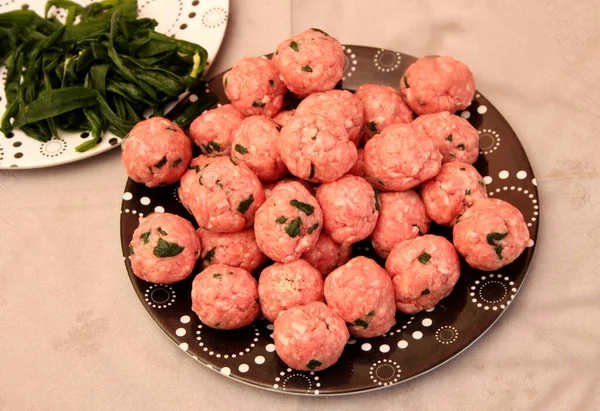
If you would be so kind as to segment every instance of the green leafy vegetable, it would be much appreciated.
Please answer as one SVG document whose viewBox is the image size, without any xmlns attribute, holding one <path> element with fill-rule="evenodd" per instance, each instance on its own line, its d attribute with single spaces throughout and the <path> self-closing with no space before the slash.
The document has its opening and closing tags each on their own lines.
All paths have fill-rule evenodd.
<svg viewBox="0 0 600 411">
<path fill-rule="evenodd" d="M 310 171 L 308 177 L 310 179 L 312 179 L 314 177 L 315 171 L 315 166 L 312 162 L 311 164 Z"/>
<path fill-rule="evenodd" d="M 167 160 L 166 156 L 165 155 L 162 159 L 157 162 L 154 166 L 156 168 L 161 168 L 166 164 Z"/>
<path fill-rule="evenodd" d="M 198 173 L 200 172 L 200 167 L 197 165 L 192 165 L 194 166 L 189 166 L 188 169 L 195 170 L 197 174 Z"/>
<path fill-rule="evenodd" d="M 174 168 L 175 168 L 181 164 L 182 160 L 183 159 L 179 158 L 178 159 L 172 162 L 171 167 Z"/>
<path fill-rule="evenodd" d="M 325 36 L 329 36 L 328 33 L 327 33 L 324 31 L 318 28 L 311 28 L 311 30 L 319 32 L 325 35 Z"/>
<path fill-rule="evenodd" d="M 368 313 L 367 312 L 367 317 L 371 317 L 374 316 L 375 312 L 376 311 L 372 310 Z"/>
<path fill-rule="evenodd" d="M 293 49 L 293 50 L 297 52 L 299 51 L 299 47 L 297 43 L 295 41 L 291 41 L 293 42 L 290 42 L 289 47 Z"/>
<path fill-rule="evenodd" d="M 508 234 L 508 232 L 504 233 L 494 232 L 487 234 L 487 240 L 488 244 L 492 245 L 496 245 L 495 241 L 499 241 L 504 239 Z"/>
<path fill-rule="evenodd" d="M 301 70 L 304 72 L 313 72 L 312 68 L 308 65 L 306 65 L 301 68 Z"/>
<path fill-rule="evenodd" d="M 247 154 L 248 152 L 248 150 L 243 146 L 239 144 L 236 144 L 234 148 L 235 150 L 236 151 L 241 154 Z"/>
<path fill-rule="evenodd" d="M 471 191 L 472 190 L 469 189 L 465 190 L 465 195 L 471 195 Z"/>
<path fill-rule="evenodd" d="M 232 164 L 236 166 L 238 165 L 232 157 L 230 155 L 229 159 Z"/>
<path fill-rule="evenodd" d="M 169 234 L 160 227 L 158 227 L 157 230 L 161 235 L 165 235 L 165 236 Z"/>
<path fill-rule="evenodd" d="M 221 147 L 219 143 L 216 142 L 211 140 L 208 144 L 202 146 L 208 154 L 212 153 L 213 152 L 219 152 L 221 151 Z"/>
<path fill-rule="evenodd" d="M 367 127 L 371 132 L 376 133 L 377 133 L 377 130 L 376 123 L 372 121 L 367 123 Z"/>
<path fill-rule="evenodd" d="M 222 276 L 222 274 L 216 273 L 214 275 L 213 273 L 213 278 L 219 278 L 219 280 Z"/>
<path fill-rule="evenodd" d="M 288 218 L 284 216 L 281 216 L 276 219 L 276 221 L 277 223 L 282 224 L 286 222 L 287 222 Z"/>
<path fill-rule="evenodd" d="M 149 242 L 149 238 L 151 234 L 151 231 L 149 231 L 140 235 L 140 239 L 144 241 L 144 244 L 147 244 Z"/>
<path fill-rule="evenodd" d="M 481 180 L 478 181 L 478 182 L 480 186 L 484 187 L 485 185 L 483 181 Z"/>
<path fill-rule="evenodd" d="M 223 186 L 221 182 L 219 182 L 221 181 L 217 179 L 215 183 L 218 187 L 223 188 Z"/>
<path fill-rule="evenodd" d="M 374 187 L 373 188 L 374 192 L 375 204 L 375 210 L 378 211 L 380 210 L 380 195 L 379 190 Z"/>
<path fill-rule="evenodd" d="M 313 214 L 314 210 L 314 206 L 311 205 L 303 202 L 301 202 L 295 199 L 294 199 L 290 201 L 291 205 L 303 212 L 307 215 L 309 216 Z"/>
<path fill-rule="evenodd" d="M 293 221 L 288 224 L 284 229 L 287 234 L 291 237 L 294 238 L 299 235 L 301 230 L 301 226 L 303 223 L 301 217 L 296 217 Z"/>
<path fill-rule="evenodd" d="M 213 258 L 214 258 L 216 250 L 216 247 L 214 247 L 208 251 L 203 258 L 203 260 L 210 263 L 212 259 Z"/>
<path fill-rule="evenodd" d="M 453 137 L 452 135 L 448 135 L 446 139 L 447 140 L 451 142 L 452 142 Z"/>
<path fill-rule="evenodd" d="M 319 223 L 316 223 L 314 224 L 310 227 L 308 228 L 307 233 L 308 234 L 310 235 L 311 234 L 319 227 Z"/>
<path fill-rule="evenodd" d="M 254 197 L 253 194 L 249 194 L 251 195 L 247 198 L 241 201 L 240 202 L 238 206 L 237 211 L 243 214 L 247 211 L 254 201 Z"/>
<path fill-rule="evenodd" d="M 461 150 L 464 150 L 465 149 L 465 145 L 463 144 L 457 144 L 459 145 L 455 146 Z"/>
<path fill-rule="evenodd" d="M 135 254 L 134 249 L 132 245 L 129 245 L 129 249 L 130 255 L 134 255 Z"/>
<path fill-rule="evenodd" d="M 369 325 L 370 325 L 369 322 L 365 321 L 361 319 L 358 319 L 353 322 L 355 323 L 351 323 L 352 326 L 361 327 L 365 329 L 368 329 Z"/>
<path fill-rule="evenodd" d="M 426 289 L 422 291 L 421 295 L 426 295 L 430 294 L 430 290 L 428 289 Z"/>
<path fill-rule="evenodd" d="M 504 247 L 501 245 L 496 245 L 495 247 L 495 251 L 499 259 L 503 259 L 502 252 Z"/>
<path fill-rule="evenodd" d="M 152 252 L 155 256 L 160 258 L 173 257 L 181 253 L 185 248 L 180 246 L 176 243 L 171 243 L 166 241 L 159 237 L 157 245 Z"/>
<path fill-rule="evenodd" d="M 312 359 L 308 362 L 307 367 L 308 369 L 313 370 L 317 367 L 322 365 L 322 362 L 319 361 L 315 359 Z"/>
<path fill-rule="evenodd" d="M 430 261 L 431 257 L 431 255 L 425 252 L 423 252 L 420 256 L 419 254 L 418 261 L 422 264 L 426 264 Z"/>
<path fill-rule="evenodd" d="M 462 218 L 462 213 L 460 213 L 456 216 L 456 220 L 455 223 L 459 223 L 460 221 L 461 216 Z"/>
<path fill-rule="evenodd" d="M 405 88 L 409 88 L 409 84 L 408 84 L 406 76 L 403 76 L 403 81 Z"/>
</svg>

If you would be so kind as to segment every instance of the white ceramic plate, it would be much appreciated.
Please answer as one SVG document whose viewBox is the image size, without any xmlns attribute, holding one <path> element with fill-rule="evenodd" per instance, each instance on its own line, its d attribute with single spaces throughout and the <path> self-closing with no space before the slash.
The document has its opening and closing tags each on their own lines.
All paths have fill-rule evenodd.
<svg viewBox="0 0 600 411">
<path fill-rule="evenodd" d="M 209 63 L 213 61 L 221 45 L 227 25 L 230 0 L 138 0 L 138 16 L 152 18 L 158 21 L 157 30 L 168 35 L 175 35 L 175 37 L 200 44 L 207 50 Z M 43 168 L 73 162 L 94 156 L 120 145 L 121 139 L 109 132 L 105 133 L 100 144 L 95 148 L 82 153 L 76 152 L 75 147 L 92 137 L 89 133 L 60 132 L 60 138 L 41 143 L 18 130 L 14 130 L 12 137 L 7 138 L 0 132 L 0 169 L 17 168 Z M 21 8 L 29 8 L 42 16 L 46 0 L 5 0 L 0 3 L 0 13 Z M 6 99 L 4 89 L 7 68 L 0 66 L 0 76 L 2 83 L 0 90 L 0 117 L 6 109 Z M 63 21 L 67 14 L 61 10 L 50 10 L 55 12 L 58 18 Z M 79 0 L 83 4 L 88 5 L 91 0 Z"/>
</svg>

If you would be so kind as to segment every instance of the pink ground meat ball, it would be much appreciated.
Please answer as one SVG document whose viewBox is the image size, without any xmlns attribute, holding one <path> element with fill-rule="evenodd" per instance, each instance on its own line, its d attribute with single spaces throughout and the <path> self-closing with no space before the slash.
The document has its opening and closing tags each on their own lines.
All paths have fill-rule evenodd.
<svg viewBox="0 0 600 411">
<path fill-rule="evenodd" d="M 336 180 L 347 172 L 357 160 L 357 148 L 348 138 L 348 134 L 340 121 L 334 121 L 317 114 L 310 114 L 303 116 L 296 116 L 281 130 L 278 148 L 281 156 L 289 171 L 299 178 L 314 182 L 331 182 Z"/>
<path fill-rule="evenodd" d="M 465 163 L 472 164 L 476 162 L 479 154 L 479 136 L 478 132 L 468 121 L 461 117 L 447 112 L 423 115 L 418 117 L 412 124 L 413 127 L 422 132 L 432 139 L 433 143 L 443 156 L 442 163 L 455 161 Z"/>
<path fill-rule="evenodd" d="M 384 258 L 388 257 L 389 253 L 395 245 L 403 241 L 415 238 L 428 232 L 430 221 L 423 203 L 418 194 L 413 189 L 400 192 L 380 193 L 379 197 L 380 205 L 379 217 L 376 225 L 370 237 L 374 248 L 378 255 Z"/>
<path fill-rule="evenodd" d="M 255 212 L 265 200 L 264 192 L 259 179 L 243 162 L 238 163 L 229 157 L 221 156 L 206 156 L 202 155 L 192 161 L 190 168 L 182 178 L 179 196 L 182 203 L 194 216 L 199 226 L 208 230 L 216 232 L 235 232 L 251 226 L 253 224 Z"/>
<path fill-rule="evenodd" d="M 466 163 L 453 162 L 443 164 L 440 173 L 435 177 L 422 185 L 421 196 L 425 205 L 428 214 L 432 220 L 441 225 L 453 226 L 458 216 L 460 216 L 477 200 L 481 198 L 487 198 L 487 194 L 484 182 L 482 177 L 474 167 Z"/>
<path fill-rule="evenodd" d="M 293 110 L 287 110 L 279 112 L 278 114 L 273 117 L 273 121 L 275 121 L 278 125 L 282 127 L 284 126 L 294 117 L 295 113 L 295 109 Z"/>
<path fill-rule="evenodd" d="M 154 213 L 140 219 L 140 223 L 134 232 L 129 246 L 130 252 L 129 257 L 134 274 L 143 280 L 154 283 L 171 284 L 182 280 L 188 276 L 192 271 L 201 251 L 201 243 L 196 231 L 190 222 L 179 216 L 167 213 Z"/>
<path fill-rule="evenodd" d="M 204 154 L 227 155 L 231 154 L 231 145 L 235 134 L 245 117 L 244 115 L 237 110 L 229 103 L 220 107 L 209 110 L 195 119 L 190 126 L 189 133 L 192 139 Z"/>
<path fill-rule="evenodd" d="M 365 178 L 364 165 L 364 149 L 358 149 L 357 154 L 357 160 L 356 162 L 348 172 L 350 174 L 361 177 Z"/>
<path fill-rule="evenodd" d="M 308 29 L 298 35 L 284 41 L 278 45 L 272 60 L 280 74 L 281 79 L 290 91 L 300 96 L 304 96 L 316 92 L 331 90 L 342 78 L 345 59 L 343 50 L 340 43 L 334 38 L 313 29 Z"/>
<path fill-rule="evenodd" d="M 192 157 L 191 141 L 179 126 L 167 119 L 160 117 L 153 117 L 136 124 L 122 143 L 122 162 L 129 177 L 136 182 L 144 184 L 149 187 L 155 187 L 174 183 L 179 180 L 185 171 Z"/>
<path fill-rule="evenodd" d="M 429 234 L 399 243 L 393 248 L 386 262 L 386 268 L 393 281 L 397 309 L 405 313 L 412 314 L 427 309 L 433 308 L 439 301 L 449 295 L 456 283 L 460 275 L 460 263 L 456 251 L 451 243 L 443 237 Z"/>
<path fill-rule="evenodd" d="M 363 118 L 363 106 L 361 101 L 352 93 L 346 90 L 331 90 L 319 93 L 314 93 L 305 98 L 298 106 L 295 115 L 300 116 L 313 113 L 318 114 L 336 121 L 341 120 L 348 134 L 348 138 L 358 147 L 362 134 Z"/>
<path fill-rule="evenodd" d="M 280 79 L 279 75 L 272 61 L 262 57 L 244 57 L 233 65 L 232 69 L 223 76 L 223 87 L 227 97 L 235 108 L 245 116 L 261 115 L 272 117 L 279 112 L 283 104 L 283 96 L 288 90 Z"/>
<path fill-rule="evenodd" d="M 253 116 L 245 119 L 237 131 L 232 144 L 232 157 L 237 161 L 243 161 L 258 176 L 261 181 L 266 182 L 274 181 L 286 175 L 288 171 L 280 156 L 277 146 L 277 142 L 279 138 L 279 132 L 276 123 L 263 116 Z"/>
<path fill-rule="evenodd" d="M 275 261 L 284 262 L 290 262 L 298 259 L 304 253 L 313 248 L 317 241 L 323 224 L 323 217 L 321 208 L 316 200 L 303 185 L 297 182 L 290 182 L 278 185 L 272 191 L 268 199 L 257 211 L 254 226 L 257 244 L 266 255 Z"/>
<path fill-rule="evenodd" d="M 419 115 L 436 113 L 446 111 L 452 113 L 464 109 L 470 105 L 475 93 L 475 84 L 473 74 L 465 64 L 449 56 L 425 57 L 419 59 L 407 69 L 400 81 L 400 92 L 410 108 Z"/>
<path fill-rule="evenodd" d="M 275 322 L 273 335 L 276 352 L 283 362 L 293 369 L 312 371 L 319 371 L 329 367 L 338 361 L 349 338 L 348 330 L 343 320 L 331 309 L 321 302 L 314 302 L 306 305 L 292 308 L 281 313 Z"/>
<path fill-rule="evenodd" d="M 377 188 L 384 191 L 402 191 L 412 188 L 433 177 L 440 171 L 442 157 L 429 138 L 424 134 L 405 124 L 392 124 L 368 141 L 364 148 L 364 163 L 366 179 Z"/>
<path fill-rule="evenodd" d="M 374 261 L 368 258 L 360 256 L 354 258 L 344 265 L 331 272 L 325 281 L 324 292 L 327 303 L 346 323 L 352 335 L 362 338 L 369 338 L 385 334 L 395 323 L 395 316 L 396 308 L 394 298 L 394 291 L 391 279 L 387 272 Z"/>
<path fill-rule="evenodd" d="M 227 330 L 241 328 L 249 325 L 258 318 L 260 311 L 257 282 L 248 271 L 241 268 L 233 267 L 223 264 L 214 264 L 204 270 L 195 277 L 192 286 L 192 309 L 206 326 L 213 328 Z"/>
<path fill-rule="evenodd" d="M 487 271 L 494 271 L 514 261 L 525 249 L 530 239 L 530 235 L 522 214 L 519 210 L 507 202 L 497 199 L 480 199 L 475 202 L 472 207 L 466 210 L 455 225 L 453 231 L 453 241 L 458 251 L 466 260 L 469 265 L 477 269 Z"/>
<path fill-rule="evenodd" d="M 242 268 L 252 273 L 256 269 L 266 261 L 266 257 L 257 245 L 253 228 L 249 228 L 235 233 L 216 233 L 200 228 L 198 232 L 203 245 L 203 252 L 201 256 L 203 269 L 213 264 L 225 264 L 230 266 Z"/>
<path fill-rule="evenodd" d="M 407 124 L 412 122 L 413 118 L 413 113 L 403 100 L 397 90 L 388 86 L 373 84 L 364 84 L 357 89 L 356 94 L 363 104 L 364 116 L 364 135 L 366 140 L 379 133 L 390 124 Z"/>
<path fill-rule="evenodd" d="M 308 304 L 308 303 L 323 300 L 323 278 L 321 273 L 304 260 L 300 259 L 289 263 L 276 263 L 264 269 L 260 275 L 258 288 L 261 308 L 263 314 L 268 321 L 274 322 L 281 312 L 294 307 Z"/>
<path fill-rule="evenodd" d="M 379 213 L 378 195 L 370 184 L 363 178 L 347 174 L 334 182 L 323 184 L 318 188 L 316 197 L 323 211 L 323 228 L 335 242 L 345 245 L 349 245 L 367 238 L 372 232 L 375 227 Z"/>
<path fill-rule="evenodd" d="M 349 245 L 342 245 L 334 242 L 328 234 L 324 231 L 322 231 L 317 242 L 313 248 L 302 255 L 302 258 L 309 262 L 314 267 L 324 276 L 328 275 L 332 270 L 346 263 L 350 258 L 352 251 L 352 247 Z"/>
</svg>

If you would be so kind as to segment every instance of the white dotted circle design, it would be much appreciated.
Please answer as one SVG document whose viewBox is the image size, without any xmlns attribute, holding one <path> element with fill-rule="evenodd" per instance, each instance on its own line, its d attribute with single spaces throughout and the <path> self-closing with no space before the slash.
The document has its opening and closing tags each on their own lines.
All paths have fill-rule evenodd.
<svg viewBox="0 0 600 411">
<path fill-rule="evenodd" d="M 206 345 L 202 338 L 202 330 L 204 326 L 200 323 L 197 328 L 196 334 L 196 338 L 197 344 L 201 347 L 203 351 L 214 357 L 227 359 L 232 358 L 241 357 L 250 352 L 255 348 L 257 343 L 259 339 L 260 333 L 259 328 L 252 324 L 253 332 L 253 336 L 248 345 L 238 351 L 231 353 L 224 353 L 216 352 Z M 269 351 L 269 347 L 267 346 L 267 351 Z M 274 345 L 273 350 L 274 352 Z"/>
<path fill-rule="evenodd" d="M 351 77 L 356 70 L 357 63 L 356 56 L 352 51 L 352 49 L 342 45 L 342 47 L 345 53 L 344 76 L 343 74 L 342 80 L 346 80 L 347 78 Z"/>
<path fill-rule="evenodd" d="M 483 154 L 489 154 L 497 150 L 500 144 L 501 140 L 499 134 L 495 131 L 491 129 L 483 129 L 478 131 L 480 140 L 480 149 Z"/>
<path fill-rule="evenodd" d="M 452 326 L 446 325 L 441 327 L 436 331 L 435 336 L 436 341 L 445 345 L 455 343 L 458 338 L 459 334 L 457 329 Z"/>
<path fill-rule="evenodd" d="M 369 375 L 371 380 L 378 385 L 383 386 L 387 386 L 392 384 L 398 382 L 401 374 L 401 369 L 397 362 L 390 359 L 377 360 L 370 368 L 369 371 Z"/>
<path fill-rule="evenodd" d="M 205 27 L 210 28 L 214 28 L 220 26 L 226 22 L 228 17 L 228 13 L 223 8 L 218 7 L 208 10 L 202 17 L 202 23 Z"/>
<path fill-rule="evenodd" d="M 537 221 L 539 214 L 539 209 L 538 202 L 534 194 L 528 190 L 521 187 L 509 186 L 511 187 L 505 186 L 501 188 L 497 188 L 493 191 L 488 192 L 488 196 L 491 197 L 495 196 L 497 193 L 501 193 L 503 191 L 514 191 L 519 192 L 527 196 L 531 200 L 533 208 L 532 216 L 527 224 L 528 227 L 531 227 L 533 222 Z M 502 176 L 503 170 L 499 174 L 501 175 L 500 178 L 504 178 Z M 533 246 L 533 242 L 532 244 L 529 246 Z M 485 176 L 484 181 L 485 183 Z"/>
<path fill-rule="evenodd" d="M 55 138 L 40 145 L 39 152 L 46 157 L 56 157 L 64 153 L 67 147 L 67 144 L 65 140 L 60 138 Z"/>
<path fill-rule="evenodd" d="M 162 309 L 166 308 L 172 305 L 176 298 L 176 293 L 170 285 L 162 284 L 151 284 L 146 290 L 144 294 L 144 299 L 149 306 L 153 308 Z"/>
<path fill-rule="evenodd" d="M 275 379 L 273 386 L 274 389 L 280 389 L 286 392 L 286 387 L 291 384 L 290 380 L 301 380 L 301 384 L 306 386 L 306 392 L 309 393 L 319 394 L 319 388 L 321 387 L 320 378 L 313 370 L 309 372 L 292 370 L 291 368 L 287 368 L 285 371 L 281 371 Z M 293 385 L 296 390 L 299 384 L 296 381 Z"/>
<path fill-rule="evenodd" d="M 373 60 L 375 65 L 376 69 L 382 72 L 391 72 L 396 70 L 400 66 L 401 60 L 401 53 L 389 50 L 383 49 L 379 49 L 376 53 Z"/>
<path fill-rule="evenodd" d="M 506 307 L 514 297 L 517 290 L 513 281 L 508 277 L 501 274 L 491 273 L 483 276 L 470 287 L 469 295 L 472 303 L 476 304 L 477 307 L 486 310 L 498 311 Z M 489 296 L 490 290 L 497 289 L 490 292 L 494 295 L 493 299 Z"/>
<path fill-rule="evenodd" d="M 402 331 L 407 329 L 408 325 L 412 324 L 413 321 L 415 317 L 413 316 L 411 316 L 409 320 L 400 328 L 396 329 L 396 333 L 401 333 Z M 389 333 L 392 335 L 394 334 Z"/>
<path fill-rule="evenodd" d="M 181 201 L 178 194 L 178 188 L 180 187 L 175 187 L 173 191 L 173 196 L 175 199 L 175 200 L 181 204 Z"/>
</svg>

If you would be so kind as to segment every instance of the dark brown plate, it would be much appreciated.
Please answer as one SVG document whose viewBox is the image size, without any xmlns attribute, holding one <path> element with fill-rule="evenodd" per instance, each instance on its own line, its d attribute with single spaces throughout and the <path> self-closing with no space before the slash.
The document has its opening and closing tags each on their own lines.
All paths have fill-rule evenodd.
<svg viewBox="0 0 600 411">
<path fill-rule="evenodd" d="M 386 335 L 368 340 L 350 340 L 340 360 L 333 367 L 317 373 L 296 371 L 289 368 L 276 356 L 271 335 L 273 326 L 265 320 L 258 320 L 250 327 L 234 331 L 219 331 L 203 326 L 191 309 L 190 291 L 193 275 L 179 284 L 165 285 L 147 283 L 134 276 L 127 258 L 125 264 L 134 288 L 144 307 L 169 338 L 188 354 L 214 371 L 260 388 L 295 394 L 332 395 L 361 392 L 397 384 L 427 372 L 461 353 L 494 324 L 515 297 L 525 278 L 534 252 L 538 229 L 539 206 L 536 183 L 530 164 L 516 134 L 495 107 L 478 92 L 474 101 L 466 111 L 459 113 L 479 130 L 481 154 L 475 166 L 484 177 L 490 196 L 503 199 L 518 207 L 525 216 L 532 240 L 526 250 L 516 261 L 497 272 L 489 273 L 476 270 L 463 263 L 461 277 L 450 296 L 443 300 L 432 311 L 419 313 L 413 316 L 398 314 L 396 326 Z M 398 52 L 361 46 L 345 45 L 346 65 L 341 87 L 352 90 L 365 83 L 386 84 L 397 88 L 402 73 L 415 58 Z M 129 256 L 128 244 L 141 216 L 156 211 L 165 211 L 185 217 L 195 224 L 193 217 L 180 204 L 176 193 L 177 185 L 151 189 L 128 180 L 122 202 L 121 227 L 122 252 L 125 257 Z M 354 246 L 354 255 L 366 255 L 380 262 L 367 241 Z M 221 102 L 226 102 L 220 74 L 210 81 L 210 89 L 218 95 Z M 451 230 L 433 225 L 431 232 L 451 238 Z"/>
</svg>

